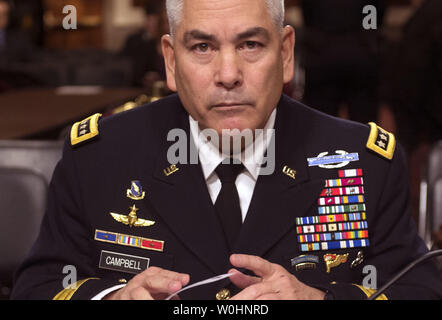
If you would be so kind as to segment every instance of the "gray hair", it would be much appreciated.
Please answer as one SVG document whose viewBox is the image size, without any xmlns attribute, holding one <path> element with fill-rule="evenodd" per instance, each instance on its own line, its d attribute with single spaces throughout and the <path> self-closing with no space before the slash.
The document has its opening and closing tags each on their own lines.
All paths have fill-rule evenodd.
<svg viewBox="0 0 442 320">
<path fill-rule="evenodd" d="M 166 4 L 167 12 L 170 28 L 170 33 L 172 36 L 175 34 L 176 28 L 181 21 L 182 17 L 183 5 L 184 0 L 166 0 Z M 270 15 L 278 29 L 282 30 L 284 23 L 285 8 L 284 4 L 284 0 L 264 0 L 266 1 L 269 12 Z"/>
</svg>

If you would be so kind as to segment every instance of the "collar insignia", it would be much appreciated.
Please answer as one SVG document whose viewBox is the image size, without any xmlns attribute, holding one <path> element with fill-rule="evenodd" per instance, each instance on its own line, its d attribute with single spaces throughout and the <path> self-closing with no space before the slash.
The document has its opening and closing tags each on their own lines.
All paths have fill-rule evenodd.
<svg viewBox="0 0 442 320">
<path fill-rule="evenodd" d="M 176 165 L 172 165 L 167 168 L 163 170 L 163 171 L 166 176 L 167 177 L 173 174 L 178 171 L 179 171 L 179 169 Z"/>
<path fill-rule="evenodd" d="M 284 174 L 288 176 L 294 180 L 296 179 L 296 170 L 294 170 L 288 167 L 289 166 L 284 166 L 283 171 Z"/>
</svg>

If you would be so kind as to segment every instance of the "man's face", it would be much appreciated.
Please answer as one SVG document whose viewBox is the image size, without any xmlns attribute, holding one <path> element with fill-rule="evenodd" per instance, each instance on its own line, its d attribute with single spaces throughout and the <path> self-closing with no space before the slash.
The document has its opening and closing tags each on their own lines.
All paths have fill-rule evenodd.
<svg viewBox="0 0 442 320">
<path fill-rule="evenodd" d="M 0 30 L 6 28 L 8 24 L 9 12 L 9 5 L 5 2 L 0 1 Z"/>
<path fill-rule="evenodd" d="M 282 34 L 271 18 L 265 0 L 185 0 L 181 22 L 176 28 L 174 38 L 164 36 L 162 42 L 165 59 L 168 85 L 171 90 L 177 91 L 184 106 L 190 115 L 198 121 L 201 129 L 212 128 L 221 134 L 223 129 L 252 129 L 263 128 L 279 100 L 282 92 L 283 84 L 290 81 L 293 75 L 293 62 L 294 30 L 290 27 L 285 27 Z"/>
</svg>

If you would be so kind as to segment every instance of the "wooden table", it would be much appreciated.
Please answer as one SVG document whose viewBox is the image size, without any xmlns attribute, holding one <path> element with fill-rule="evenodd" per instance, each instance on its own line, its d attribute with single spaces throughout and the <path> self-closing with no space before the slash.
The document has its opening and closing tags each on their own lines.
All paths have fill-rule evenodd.
<svg viewBox="0 0 442 320">
<path fill-rule="evenodd" d="M 26 138 L 37 136 L 43 132 L 47 132 L 67 126 L 88 116 L 97 112 L 103 112 L 112 106 L 116 106 L 132 100 L 143 92 L 143 89 L 131 88 L 81 88 L 73 90 L 70 88 L 47 89 L 36 88 L 32 89 L 24 89 L 6 92 L 0 95 L 0 139 L 15 139 Z"/>
</svg>

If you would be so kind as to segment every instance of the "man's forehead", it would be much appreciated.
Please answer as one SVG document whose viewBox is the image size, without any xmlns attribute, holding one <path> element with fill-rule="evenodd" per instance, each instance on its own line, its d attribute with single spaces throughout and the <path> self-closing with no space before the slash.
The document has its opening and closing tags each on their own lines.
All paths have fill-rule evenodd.
<svg viewBox="0 0 442 320">
<path fill-rule="evenodd" d="M 253 37 L 257 37 L 268 41 L 271 37 L 270 33 L 267 29 L 262 27 L 256 26 L 257 27 L 246 28 L 242 31 L 238 32 L 232 34 L 232 40 L 236 41 L 248 39 Z M 194 29 L 189 31 L 184 32 L 183 39 L 185 43 L 195 39 L 207 41 L 214 41 L 219 40 L 216 34 L 207 33 L 201 30 Z"/>
<path fill-rule="evenodd" d="M 201 9 L 202 10 L 221 10 L 231 8 L 238 8 L 246 6 L 257 6 L 266 5 L 267 0 L 182 0 L 183 6 L 184 9 L 197 10 Z"/>
<path fill-rule="evenodd" d="M 250 32 L 265 34 L 269 34 L 273 25 L 265 0 L 185 0 L 181 18 L 181 22 L 177 28 L 182 35 L 191 36 L 197 32 L 212 35 L 227 33 L 231 36 L 237 37 Z M 260 32 L 255 31 L 260 30 Z"/>
</svg>

